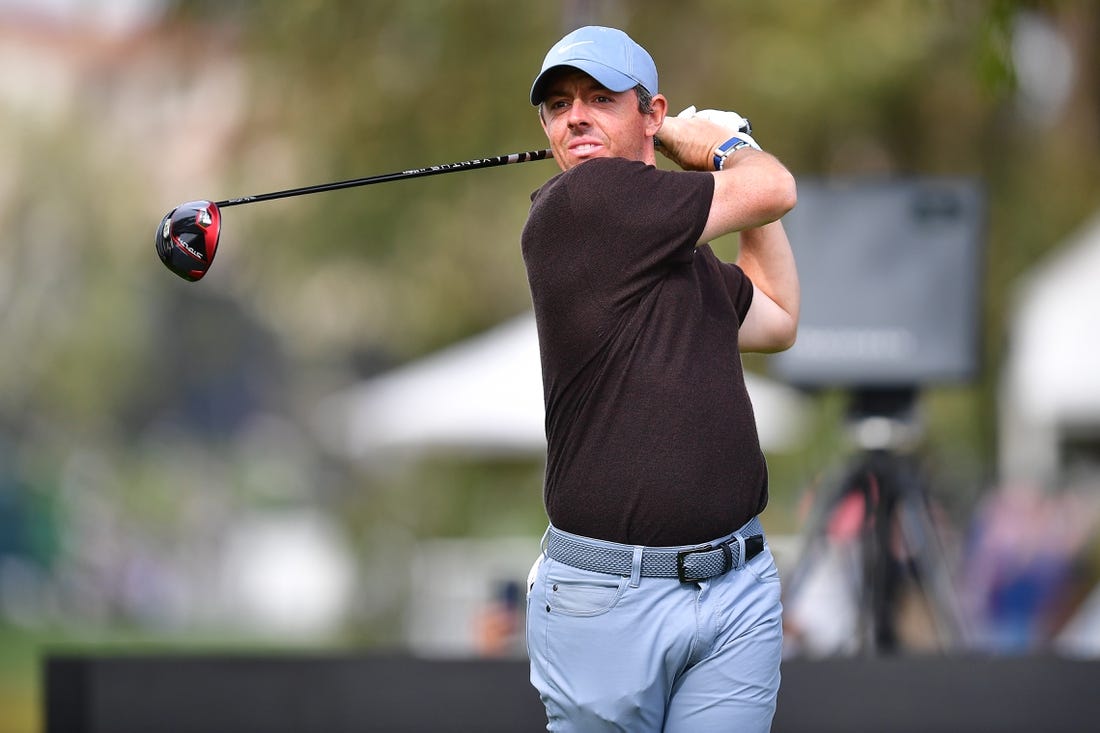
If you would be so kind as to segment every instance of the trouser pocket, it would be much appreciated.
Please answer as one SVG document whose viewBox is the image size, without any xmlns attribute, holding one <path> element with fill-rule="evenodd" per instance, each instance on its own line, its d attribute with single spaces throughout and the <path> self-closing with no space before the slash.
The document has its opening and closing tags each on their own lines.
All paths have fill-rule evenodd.
<svg viewBox="0 0 1100 733">
<path fill-rule="evenodd" d="M 582 570 L 548 559 L 547 571 L 543 580 L 545 595 L 550 612 L 574 616 L 596 616 L 607 612 L 619 601 L 629 581 L 627 577 Z"/>
</svg>

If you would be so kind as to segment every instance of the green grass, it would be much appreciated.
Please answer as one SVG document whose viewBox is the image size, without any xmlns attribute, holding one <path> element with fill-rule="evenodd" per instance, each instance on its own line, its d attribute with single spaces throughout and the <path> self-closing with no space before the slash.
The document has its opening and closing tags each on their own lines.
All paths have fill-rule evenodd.
<svg viewBox="0 0 1100 733">
<path fill-rule="evenodd" d="M 33 633 L 29 633 L 7 627 L 0 626 L 0 710 L 4 711 L 0 718 L 0 733 L 37 733 L 43 729 L 40 700 L 39 659 L 40 652 L 46 640 Z"/>
</svg>

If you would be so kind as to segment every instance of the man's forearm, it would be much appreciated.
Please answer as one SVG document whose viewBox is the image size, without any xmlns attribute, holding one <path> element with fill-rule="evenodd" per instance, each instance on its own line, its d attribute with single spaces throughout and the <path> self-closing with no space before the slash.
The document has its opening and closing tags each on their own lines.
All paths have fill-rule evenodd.
<svg viewBox="0 0 1100 733">
<path fill-rule="evenodd" d="M 800 308 L 800 288 L 794 256 L 781 221 L 776 221 L 760 227 L 741 230 L 740 235 L 740 247 L 737 263 L 754 284 L 797 322 Z"/>
</svg>

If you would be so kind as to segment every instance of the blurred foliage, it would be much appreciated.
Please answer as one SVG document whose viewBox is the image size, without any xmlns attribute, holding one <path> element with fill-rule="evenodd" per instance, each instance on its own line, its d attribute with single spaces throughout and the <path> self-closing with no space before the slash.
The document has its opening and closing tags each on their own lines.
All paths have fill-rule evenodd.
<svg viewBox="0 0 1100 733">
<path fill-rule="evenodd" d="M 1015 283 L 1096 210 L 1100 197 L 1100 6 L 1090 2 L 907 0 L 760 3 L 744 0 L 620 1 L 407 0 L 266 2 L 179 0 L 146 35 L 117 44 L 74 43 L 58 52 L 80 69 L 70 96 L 53 108 L 5 108 L 0 148 L 0 338 L 0 452 L 5 490 L 28 496 L 18 510 L 39 518 L 23 550 L 43 572 L 63 572 L 71 582 L 63 592 L 41 594 L 42 624 L 148 622 L 141 607 L 110 602 L 108 565 L 132 548 L 165 560 L 183 553 L 195 568 L 214 561 L 220 531 L 254 508 L 317 505 L 341 521 L 364 559 L 363 583 L 392 574 L 394 556 L 418 536 L 537 534 L 543 523 L 538 462 L 433 460 L 366 471 L 323 454 L 308 431 L 313 405 L 333 390 L 461 339 L 530 307 L 518 242 L 532 191 L 558 170 L 548 161 L 225 209 L 219 259 L 201 284 L 185 284 L 164 271 L 152 252 L 152 234 L 162 212 L 178 201 L 235 196 L 545 147 L 527 92 L 547 47 L 571 28 L 590 22 L 622 26 L 652 52 L 673 111 L 689 105 L 735 109 L 751 118 L 760 142 L 799 175 L 973 175 L 985 182 L 989 197 L 982 373 L 976 384 L 931 387 L 926 400 L 929 453 L 938 457 L 948 489 L 968 498 L 993 480 L 998 377 Z M 1042 18 L 1069 40 L 1077 62 L 1073 92 L 1063 107 L 1038 118 L 1022 92 L 1011 52 L 1020 18 Z M 842 393 L 818 398 L 805 446 L 771 457 L 774 523 L 793 530 L 800 491 L 844 451 Z M 360 638 L 391 639 L 401 608 L 372 598 L 360 599 Z M 716 247 L 732 257 L 733 239 Z"/>
<path fill-rule="evenodd" d="M 961 520 L 978 494 L 994 481 L 998 381 L 1015 284 L 1095 211 L 1100 198 L 1100 6 L 1086 0 L 840 0 L 825 2 L 561 0 L 350 0 L 265 2 L 180 0 L 167 3 L 159 24 L 115 41 L 82 31 L 50 34 L 28 23 L 23 47 L 15 25 L 1 37 L 10 48 L 47 54 L 18 67 L 44 89 L 0 94 L 0 341 L 0 617 L 0 730 L 33 730 L 36 722 L 35 659 L 47 644 L 185 639 L 226 645 L 249 630 L 215 628 L 219 562 L 229 529 L 254 512 L 314 507 L 337 520 L 357 555 L 361 585 L 347 632 L 360 644 L 392 644 L 401 634 L 403 581 L 394 572 L 417 537 L 538 535 L 544 524 L 539 460 L 430 460 L 363 467 L 326 455 L 309 432 L 315 402 L 334 390 L 482 330 L 530 307 L 518 242 L 531 192 L 558 169 L 546 161 L 226 209 L 218 261 L 201 284 L 185 284 L 162 269 L 152 252 L 152 229 L 171 204 L 201 197 L 217 199 L 545 147 L 527 92 L 547 48 L 566 31 L 589 22 L 623 27 L 652 52 L 673 111 L 691 105 L 735 109 L 751 118 L 758 139 L 800 176 L 967 175 L 981 178 L 989 195 L 981 375 L 976 384 L 934 386 L 922 402 L 938 492 Z M 796 531 L 803 489 L 820 481 L 846 452 L 843 392 L 817 395 L 803 445 L 771 456 L 770 529 Z M 1013 55 L 1022 21 L 1046 22 L 1067 40 L 1076 62 L 1072 94 L 1057 110 L 1040 110 Z M 147 630 L 132 637 L 109 631 L 121 625 Z M 737 242 L 729 237 L 715 248 L 733 257 Z M 749 368 L 766 372 L 766 359 L 749 357 Z"/>
</svg>

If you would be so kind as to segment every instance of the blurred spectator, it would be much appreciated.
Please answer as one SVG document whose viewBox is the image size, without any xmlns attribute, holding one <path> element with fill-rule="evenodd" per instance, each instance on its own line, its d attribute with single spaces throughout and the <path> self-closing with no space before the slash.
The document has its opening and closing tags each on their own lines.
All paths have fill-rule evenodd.
<svg viewBox="0 0 1100 733">
<path fill-rule="evenodd" d="M 523 642 L 521 631 L 523 627 L 523 621 L 520 603 L 522 589 L 519 583 L 511 580 L 498 583 L 497 594 L 478 614 L 475 619 L 475 637 L 476 651 L 480 656 L 493 657 L 512 656 Z"/>
<path fill-rule="evenodd" d="M 1084 586 L 1091 582 L 1083 565 L 1084 553 L 1097 526 L 1097 500 L 1079 491 L 1045 492 L 1036 486 L 1009 486 L 991 494 L 976 511 L 963 561 L 963 585 L 966 600 L 973 616 L 976 644 L 989 652 L 1022 653 L 1046 648 L 1059 627 L 1065 623 L 1080 603 Z"/>
</svg>

